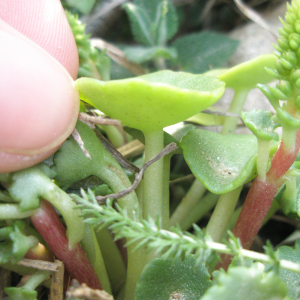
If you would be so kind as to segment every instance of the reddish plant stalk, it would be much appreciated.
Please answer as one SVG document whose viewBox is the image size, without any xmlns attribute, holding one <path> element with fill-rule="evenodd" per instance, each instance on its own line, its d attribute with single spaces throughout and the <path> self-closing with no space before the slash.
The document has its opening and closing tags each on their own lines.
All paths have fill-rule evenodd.
<svg viewBox="0 0 300 300">
<path fill-rule="evenodd" d="M 233 231 L 234 236 L 240 239 L 242 247 L 246 249 L 249 249 L 262 224 L 276 194 L 284 182 L 284 178 L 283 177 L 295 160 L 299 150 L 300 142 L 300 130 L 297 130 L 296 136 L 296 140 L 294 149 L 287 149 L 282 141 L 272 160 L 270 169 L 266 175 L 266 180 L 262 181 L 259 177 L 256 177 L 251 186 L 240 214 Z M 231 261 L 232 256 L 224 255 L 222 258 L 222 263 L 216 268 L 222 268 L 226 270 Z"/>
<path fill-rule="evenodd" d="M 54 208 L 50 203 L 44 200 L 41 200 L 41 206 L 37 213 L 31 216 L 31 221 L 37 230 L 42 236 L 56 257 L 63 262 L 67 271 L 73 278 L 78 280 L 81 283 L 87 284 L 90 288 L 97 289 L 102 289 L 101 285 L 95 272 L 85 253 L 79 244 L 77 244 L 70 250 L 68 246 L 68 240 L 66 234 L 66 230 Z"/>
</svg>

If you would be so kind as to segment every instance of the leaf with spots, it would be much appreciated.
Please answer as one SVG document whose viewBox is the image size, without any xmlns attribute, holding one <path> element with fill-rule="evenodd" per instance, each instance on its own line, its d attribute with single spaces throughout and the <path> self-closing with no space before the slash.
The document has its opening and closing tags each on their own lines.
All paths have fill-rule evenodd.
<svg viewBox="0 0 300 300">
<path fill-rule="evenodd" d="M 211 285 L 210 275 L 203 264 L 196 265 L 196 258 L 192 255 L 188 255 L 183 261 L 181 259 L 171 260 L 167 260 L 159 258 L 151 261 L 145 268 L 141 275 L 136 287 L 134 300 L 181 300 L 185 299 L 194 300 L 199 300 L 204 293 Z"/>
<path fill-rule="evenodd" d="M 229 192 L 253 178 L 255 174 L 255 169 L 257 149 L 257 141 L 255 136 L 251 135 L 222 135 L 212 132 L 196 129 L 188 132 L 183 138 L 180 144 L 185 158 L 192 172 L 199 181 L 209 190 L 214 193 L 219 194 Z"/>
</svg>

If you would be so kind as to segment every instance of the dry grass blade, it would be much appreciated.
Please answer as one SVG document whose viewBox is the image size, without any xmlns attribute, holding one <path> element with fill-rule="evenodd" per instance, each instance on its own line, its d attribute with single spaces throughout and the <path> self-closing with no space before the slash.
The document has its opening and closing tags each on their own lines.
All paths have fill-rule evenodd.
<svg viewBox="0 0 300 300">
<path fill-rule="evenodd" d="M 121 191 L 117 193 L 111 194 L 104 196 L 97 196 L 96 199 L 99 202 L 103 202 L 107 200 L 109 198 L 113 200 L 121 198 L 129 194 L 136 189 L 142 178 L 145 170 L 152 164 L 166 155 L 174 151 L 178 148 L 177 144 L 173 142 L 168 145 L 155 156 L 143 165 L 143 166 L 138 173 L 135 173 L 135 179 L 131 187 L 125 190 Z"/>
<path fill-rule="evenodd" d="M 121 154 L 124 158 L 128 159 L 136 156 L 142 153 L 144 153 L 143 152 L 145 148 L 144 144 L 143 144 L 138 140 L 134 140 L 117 149 Z"/>
<path fill-rule="evenodd" d="M 66 292 L 67 297 L 76 297 L 80 299 L 84 299 L 101 300 L 114 300 L 113 296 L 109 294 L 103 290 L 95 290 L 90 288 L 85 284 L 84 283 L 80 285 L 79 284 L 77 280 L 72 280 L 72 286 L 67 293 Z"/>
<path fill-rule="evenodd" d="M 234 0 L 234 1 L 236 5 L 242 13 L 258 25 L 267 30 L 277 39 L 278 38 L 278 34 L 269 26 L 259 14 L 252 9 L 246 5 L 240 0 Z"/>
<path fill-rule="evenodd" d="M 60 265 L 59 263 L 55 262 L 53 263 L 48 261 L 36 260 L 27 259 L 23 258 L 17 264 L 22 266 L 34 268 L 40 270 L 50 271 L 57 272 Z"/>
<path fill-rule="evenodd" d="M 131 62 L 126 58 L 125 53 L 116 47 L 109 43 L 99 38 L 94 38 L 90 40 L 92 45 L 93 46 L 103 51 L 104 50 L 106 49 L 106 54 L 117 63 L 133 73 L 134 74 L 138 76 L 138 75 L 142 75 L 146 73 L 144 69 L 139 64 L 132 62 Z"/>
<path fill-rule="evenodd" d="M 61 261 L 57 260 L 55 262 L 58 266 L 58 271 L 53 273 L 52 276 L 52 281 L 50 291 L 50 296 L 49 300 L 63 300 L 64 296 L 64 265 Z"/>
<path fill-rule="evenodd" d="M 106 150 L 112 154 L 112 155 L 118 162 L 122 167 L 128 170 L 133 173 L 137 173 L 141 170 L 140 169 L 123 157 L 123 156 L 110 142 L 110 141 L 105 138 L 100 132 L 96 131 L 97 136 Z"/>
</svg>

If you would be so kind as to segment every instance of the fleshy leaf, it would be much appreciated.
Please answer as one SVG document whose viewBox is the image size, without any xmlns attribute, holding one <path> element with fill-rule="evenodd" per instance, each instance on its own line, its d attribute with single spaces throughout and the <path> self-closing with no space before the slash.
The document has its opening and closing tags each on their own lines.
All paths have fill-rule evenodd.
<svg viewBox="0 0 300 300">
<path fill-rule="evenodd" d="M 300 218 L 300 190 L 299 179 L 297 178 L 291 178 L 291 176 L 294 177 L 299 177 L 300 173 L 299 175 L 300 170 L 298 169 L 290 169 L 286 175 L 287 176 L 286 183 L 277 194 L 275 198 L 278 202 L 280 206 L 280 207 L 284 213 L 286 215 L 290 218 Z"/>
<path fill-rule="evenodd" d="M 300 128 L 300 120 L 297 119 L 293 117 L 286 111 L 280 108 L 279 107 L 276 111 L 276 115 L 281 122 L 286 124 L 290 127 L 294 129 L 296 129 Z"/>
<path fill-rule="evenodd" d="M 300 274 L 290 271 L 282 269 L 280 269 L 279 273 L 279 277 L 284 281 L 287 287 L 287 295 L 291 297 L 292 299 L 299 300 L 300 298 Z M 298 239 L 295 244 L 295 249 L 292 248 L 287 246 L 282 246 L 277 249 L 278 257 L 278 259 L 283 259 L 291 261 L 296 263 L 300 263 L 300 240 Z"/>
<path fill-rule="evenodd" d="M 80 217 L 80 211 L 74 209 L 76 203 L 49 178 L 49 174 L 53 174 L 53 171 L 44 164 L 40 164 L 31 168 L 16 172 L 12 174 L 12 183 L 8 190 L 13 199 L 21 203 L 19 205 L 21 211 L 27 211 L 27 210 L 39 208 L 40 204 L 40 198 L 48 200 L 54 207 L 60 211 L 67 225 L 67 236 L 71 247 L 82 239 L 84 232 L 84 225 L 83 218 Z"/>
<path fill-rule="evenodd" d="M 104 147 L 96 136 L 95 132 L 85 124 L 79 121 L 78 120 L 76 128 L 84 142 L 84 146 L 91 156 L 91 159 L 87 158 L 80 148 L 76 141 L 72 138 L 69 138 L 56 153 L 54 157 L 54 166 L 51 168 L 58 174 L 54 177 L 60 187 L 66 189 L 74 183 L 78 181 L 93 175 L 97 176 L 99 179 L 99 174 L 103 173 L 104 174 L 108 165 L 110 165 L 119 169 L 121 168 L 112 156 Z"/>
<path fill-rule="evenodd" d="M 252 135 L 222 135 L 212 132 L 196 129 L 188 132 L 183 138 L 180 145 L 183 150 L 184 157 L 195 177 L 210 191 L 217 194 L 229 192 L 253 178 L 255 170 L 257 147 L 257 139 Z"/>
<path fill-rule="evenodd" d="M 11 300 L 37 300 L 38 293 L 34 290 L 29 290 L 25 288 L 19 287 L 9 287 L 4 289 L 5 293 L 8 295 L 8 299 Z"/>
<path fill-rule="evenodd" d="M 0 264 L 10 262 L 15 263 L 24 257 L 28 250 L 34 247 L 38 244 L 38 239 L 33 236 L 26 236 L 24 233 L 24 222 L 19 220 L 15 220 L 10 226 L 0 228 Z"/>
<path fill-rule="evenodd" d="M 175 43 L 170 44 L 177 49 L 178 55 L 178 60 L 181 67 L 183 71 L 194 73 L 202 73 L 212 68 L 217 68 L 221 66 L 229 59 L 236 49 L 239 43 L 237 40 L 230 39 L 228 36 L 209 32 L 203 32 L 199 33 L 192 34 L 176 39 Z"/>
<path fill-rule="evenodd" d="M 203 263 L 196 266 L 196 261 L 193 255 L 189 255 L 182 261 L 178 259 L 174 261 L 170 260 L 165 260 L 160 258 L 152 260 L 145 268 L 140 277 L 135 290 L 135 300 L 150 300 L 158 299 L 162 300 L 179 299 L 198 300 L 211 285 L 210 276 Z"/>
<path fill-rule="evenodd" d="M 252 131 L 257 138 L 265 140 L 269 140 L 273 139 L 278 141 L 280 139 L 279 138 L 278 134 L 274 132 L 275 129 L 280 126 L 280 124 L 275 122 L 273 118 L 272 119 L 272 114 L 273 113 L 262 110 L 258 110 L 253 109 L 252 111 L 248 112 L 241 112 L 241 117 L 246 126 Z"/>
<path fill-rule="evenodd" d="M 125 54 L 128 59 L 129 60 L 134 62 L 141 63 L 149 61 L 156 58 L 175 59 L 177 58 L 177 53 L 175 48 L 167 47 L 169 48 L 163 47 L 153 47 L 133 46 L 129 47 L 129 46 L 124 49 Z"/>
<path fill-rule="evenodd" d="M 274 272 L 265 273 L 257 265 L 253 265 L 250 269 L 242 266 L 234 267 L 230 267 L 227 274 L 223 271 L 219 272 L 217 277 L 213 282 L 213 286 L 207 290 L 201 300 L 242 300 L 281 300 L 286 299 L 286 286 Z"/>
<path fill-rule="evenodd" d="M 274 78 L 266 72 L 265 67 L 274 68 L 276 59 L 276 56 L 272 54 L 268 54 L 266 55 L 262 55 L 254 59 L 238 65 L 230 69 L 219 76 L 220 79 L 226 83 L 226 88 L 241 89 L 246 89 L 250 90 L 256 87 L 257 83 L 268 83 L 274 81 Z"/>
<path fill-rule="evenodd" d="M 139 129 L 145 132 L 158 131 L 165 127 L 182 121 L 208 107 L 218 101 L 224 91 L 224 83 L 214 77 L 184 73 L 180 73 L 169 71 L 158 72 L 130 79 L 120 80 L 113 80 L 108 82 L 104 82 L 88 78 L 81 78 L 76 81 L 76 85 L 79 91 L 81 99 L 96 107 L 110 117 L 121 120 L 123 125 Z"/>
<path fill-rule="evenodd" d="M 54 164 L 53 168 L 57 174 L 55 178 L 58 184 L 66 188 L 78 181 L 93 175 L 97 177 L 107 184 L 114 194 L 128 188 L 131 186 L 131 182 L 123 169 L 117 161 L 104 147 L 99 140 L 95 132 L 87 125 L 79 121 L 78 120 L 76 128 L 84 144 L 85 149 L 89 152 L 91 158 L 87 158 L 77 143 L 73 138 L 68 139 L 56 153 L 54 157 Z M 134 192 L 118 199 L 118 204 L 123 208 L 126 204 L 126 209 L 128 209 L 128 214 L 132 216 L 133 213 L 138 204 L 137 198 Z"/>
</svg>

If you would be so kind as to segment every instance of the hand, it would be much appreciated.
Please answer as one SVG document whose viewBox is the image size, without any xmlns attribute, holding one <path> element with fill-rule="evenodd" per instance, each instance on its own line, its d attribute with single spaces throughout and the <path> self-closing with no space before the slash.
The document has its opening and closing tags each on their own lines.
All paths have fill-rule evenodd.
<svg viewBox="0 0 300 300">
<path fill-rule="evenodd" d="M 79 97 L 73 81 L 77 77 L 78 67 L 78 55 L 75 42 L 62 7 L 59 0 L 0 0 L 0 7 L 0 133 L 0 173 L 16 171 L 33 165 L 44 160 L 56 151 L 73 130 L 78 116 L 79 108 Z"/>
</svg>

